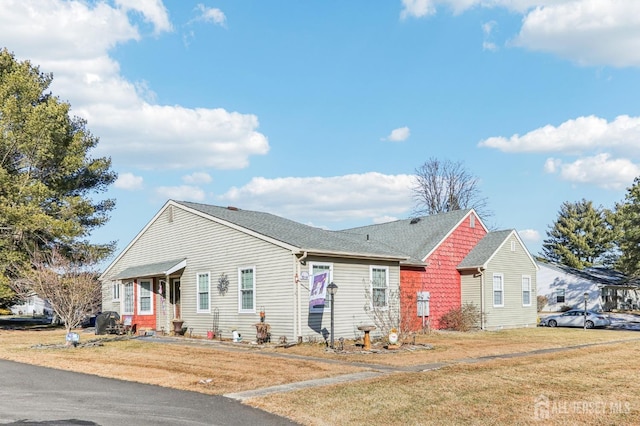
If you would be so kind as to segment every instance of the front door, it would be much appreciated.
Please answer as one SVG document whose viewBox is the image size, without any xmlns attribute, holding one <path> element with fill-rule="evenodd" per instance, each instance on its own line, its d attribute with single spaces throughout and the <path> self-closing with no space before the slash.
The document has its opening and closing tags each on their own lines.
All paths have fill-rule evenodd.
<svg viewBox="0 0 640 426">
<path fill-rule="evenodd" d="M 170 293 L 170 297 L 169 299 L 173 307 L 173 318 L 181 318 L 181 313 L 180 290 L 180 279 L 174 279 L 171 286 Z"/>
</svg>

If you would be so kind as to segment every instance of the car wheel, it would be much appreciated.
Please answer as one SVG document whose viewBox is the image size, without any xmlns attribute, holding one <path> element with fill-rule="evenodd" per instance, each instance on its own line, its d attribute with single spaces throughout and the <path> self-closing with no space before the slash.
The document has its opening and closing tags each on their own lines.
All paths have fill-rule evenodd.
<svg viewBox="0 0 640 426">
<path fill-rule="evenodd" d="M 551 327 L 555 327 L 557 326 L 557 322 L 554 320 L 549 320 L 548 322 L 548 326 Z"/>
<path fill-rule="evenodd" d="M 585 326 L 588 329 L 594 328 L 594 324 L 593 322 L 589 320 L 590 321 L 586 321 Z"/>
</svg>

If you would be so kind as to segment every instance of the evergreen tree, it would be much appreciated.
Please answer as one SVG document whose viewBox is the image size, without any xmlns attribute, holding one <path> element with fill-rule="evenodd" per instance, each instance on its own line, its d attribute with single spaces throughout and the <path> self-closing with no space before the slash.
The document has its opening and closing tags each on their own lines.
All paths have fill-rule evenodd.
<svg viewBox="0 0 640 426">
<path fill-rule="evenodd" d="M 632 186 L 627 191 L 624 202 L 617 205 L 616 211 L 620 232 L 618 238 L 618 244 L 620 252 L 620 256 L 616 266 L 623 272 L 631 276 L 636 277 L 640 276 L 640 177 L 636 177 Z"/>
<path fill-rule="evenodd" d="M 564 202 L 561 207 L 556 221 L 547 232 L 548 238 L 544 240 L 542 257 L 550 261 L 580 269 L 599 264 L 603 265 L 611 262 L 610 256 L 613 246 L 614 234 L 609 219 L 610 211 L 600 208 L 594 208 L 592 202 L 584 199 L 576 203 Z"/>
<path fill-rule="evenodd" d="M 90 158 L 89 151 L 97 145 L 98 139 L 87 130 L 85 121 L 69 115 L 70 105 L 47 92 L 52 80 L 52 75 L 43 73 L 28 61 L 18 62 L 5 48 L 0 53 L 0 307 L 12 302 L 8 286 L 23 270 L 31 265 L 30 253 L 42 252 L 55 245 L 64 253 L 77 255 L 79 247 L 94 260 L 111 253 L 115 244 L 93 245 L 85 241 L 92 229 L 105 224 L 115 204 L 111 199 L 97 200 L 91 197 L 105 190 L 117 177 L 110 169 L 112 161 L 108 158 Z"/>
</svg>

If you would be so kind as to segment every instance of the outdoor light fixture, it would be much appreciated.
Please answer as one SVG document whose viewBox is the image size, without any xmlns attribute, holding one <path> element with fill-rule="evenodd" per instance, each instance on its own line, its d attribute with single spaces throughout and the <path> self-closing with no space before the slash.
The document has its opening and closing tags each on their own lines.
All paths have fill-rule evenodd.
<svg viewBox="0 0 640 426">
<path fill-rule="evenodd" d="M 334 297 L 338 289 L 338 286 L 333 282 L 331 282 L 327 287 L 327 291 L 331 296 L 331 326 L 330 324 L 331 330 L 331 348 L 334 349 L 334 301 L 335 297 Z"/>
<path fill-rule="evenodd" d="M 583 296 L 584 296 L 584 330 L 586 330 L 587 318 L 587 304 L 589 297 L 589 293 L 587 292 L 585 292 Z"/>
</svg>

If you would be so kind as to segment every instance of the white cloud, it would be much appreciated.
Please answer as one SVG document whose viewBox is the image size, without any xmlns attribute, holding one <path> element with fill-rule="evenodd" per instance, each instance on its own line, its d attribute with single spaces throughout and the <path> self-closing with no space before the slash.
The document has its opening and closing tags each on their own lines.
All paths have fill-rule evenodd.
<svg viewBox="0 0 640 426">
<path fill-rule="evenodd" d="M 636 0 L 610 0 L 604 1 L 576 0 L 537 8 L 526 15 L 520 32 L 514 41 L 514 45 L 521 46 L 529 49 L 550 52 L 583 65 L 610 65 L 619 67 L 640 66 L 640 2 Z"/>
<path fill-rule="evenodd" d="M 503 8 L 523 16 L 522 25 L 518 34 L 514 36 L 510 44 L 532 50 L 549 52 L 583 65 L 608 65 L 620 67 L 640 67 L 640 1 L 636 0 L 403 0 L 400 16 L 403 20 L 409 17 L 421 18 L 433 15 L 442 7 L 450 10 L 455 14 L 460 14 L 474 7 Z M 484 48 L 490 50 L 496 43 L 485 40 Z"/>
<path fill-rule="evenodd" d="M 640 117 L 631 117 L 623 115 L 610 122 L 605 119 L 594 116 L 581 117 L 567 121 L 558 126 L 547 125 L 529 132 L 522 136 L 515 134 L 508 138 L 502 137 L 491 137 L 480 142 L 478 146 L 498 149 L 504 152 L 550 152 L 579 153 L 590 150 L 599 149 L 609 149 L 624 153 L 636 155 L 640 154 L 640 146 L 637 141 L 640 140 Z"/>
<path fill-rule="evenodd" d="M 557 159 L 549 159 L 545 164 L 545 171 L 549 173 L 559 173 L 562 179 L 570 182 L 595 185 L 605 189 L 620 190 L 631 185 L 635 177 L 640 176 L 640 166 L 627 159 L 613 159 L 609 154 L 603 153 L 595 156 L 580 158 L 571 163 L 565 163 Z"/>
<path fill-rule="evenodd" d="M 154 27 L 154 32 L 157 34 L 168 31 L 172 31 L 172 26 L 169 19 L 168 13 L 161 0 L 116 0 L 116 4 L 122 9 L 126 11 L 132 10 L 141 13 L 146 22 L 150 22 Z"/>
<path fill-rule="evenodd" d="M 390 216 L 384 215 L 386 216 L 375 217 L 371 220 L 374 224 L 378 224 L 390 222 L 400 220 L 396 217 L 394 216 Z"/>
<path fill-rule="evenodd" d="M 223 202 L 247 209 L 267 211 L 304 223 L 327 224 L 353 220 L 359 224 L 368 219 L 372 222 L 384 217 L 408 216 L 411 206 L 411 195 L 412 175 L 388 175 L 372 172 L 368 173 L 331 177 L 293 177 L 270 179 L 259 177 L 254 178 L 244 186 L 239 188 L 233 187 L 220 198 Z"/>
<path fill-rule="evenodd" d="M 555 158 L 548 158 L 545 162 L 544 167 L 544 171 L 547 173 L 556 173 L 560 168 L 562 164 L 562 160 Z"/>
<path fill-rule="evenodd" d="M 492 40 L 494 30 L 497 25 L 497 21 L 490 21 L 482 24 L 482 29 L 484 37 L 484 40 L 482 45 L 484 50 L 494 51 L 499 50 L 497 46 Z"/>
<path fill-rule="evenodd" d="M 630 184 L 636 176 L 640 175 L 640 168 L 637 163 L 640 159 L 640 146 L 637 142 L 640 138 L 640 117 L 632 117 L 622 115 L 609 122 L 602 118 L 591 116 L 569 120 L 557 126 L 547 125 L 529 132 L 522 136 L 517 134 L 510 137 L 492 137 L 480 142 L 478 146 L 493 148 L 506 152 L 547 153 L 578 157 L 572 160 L 555 157 L 547 158 L 544 164 L 544 172 L 551 174 L 558 174 L 561 179 L 571 182 L 585 184 L 592 184 L 602 188 L 615 190 L 624 188 Z M 614 152 L 618 158 L 613 157 Z"/>
<path fill-rule="evenodd" d="M 217 8 L 209 8 L 202 4 L 198 4 L 195 9 L 201 14 L 195 19 L 206 22 L 210 22 L 224 27 L 226 23 L 226 17 L 223 11 Z"/>
<path fill-rule="evenodd" d="M 191 184 L 197 184 L 208 183 L 212 182 L 212 178 L 211 177 L 208 173 L 202 172 L 195 172 L 189 175 L 183 176 L 182 180 L 186 183 Z"/>
<path fill-rule="evenodd" d="M 130 22 L 127 12 L 133 10 L 142 13 L 145 19 L 154 25 L 155 32 L 171 29 L 163 4 L 156 0 L 143 2 L 119 0 L 116 8 L 102 2 L 94 4 L 82 1 L 69 1 L 5 0 L 0 3 L 0 40 L 13 51 L 18 59 L 28 59 L 39 65 L 42 71 L 55 73 L 51 91 L 71 104 L 73 114 L 87 119 L 89 129 L 101 139 L 94 154 L 111 156 L 116 167 L 143 167 L 149 169 L 209 167 L 232 169 L 247 167 L 250 156 L 266 154 L 269 150 L 268 138 L 257 131 L 259 123 L 255 115 L 227 111 L 221 108 L 192 108 L 154 104 L 154 93 L 145 82 L 129 82 L 120 73 L 119 65 L 108 53 L 115 45 L 142 38 L 137 27 Z"/>
<path fill-rule="evenodd" d="M 391 132 L 387 137 L 381 140 L 385 140 L 395 142 L 399 142 L 407 140 L 410 136 L 410 131 L 409 127 L 404 126 L 404 127 L 394 129 Z"/>
<path fill-rule="evenodd" d="M 532 229 L 523 229 L 525 230 L 521 230 L 517 231 L 519 235 L 525 243 L 536 243 L 540 241 L 541 237 L 540 233 L 536 230 Z"/>
<path fill-rule="evenodd" d="M 498 49 L 497 45 L 496 44 L 492 42 L 484 41 L 482 45 L 483 49 L 484 50 L 493 51 L 497 51 Z"/>
<path fill-rule="evenodd" d="M 436 8 L 433 0 L 402 0 L 403 7 L 400 15 L 402 20 L 411 17 L 419 18 L 435 14 L 436 12 Z"/>
<path fill-rule="evenodd" d="M 202 189 L 195 186 L 185 185 L 180 186 L 164 186 L 156 188 L 156 195 L 163 199 L 172 199 L 182 201 L 190 201 L 201 202 L 205 200 L 206 196 L 205 192 Z"/>
<path fill-rule="evenodd" d="M 143 179 L 141 176 L 137 176 L 132 173 L 126 172 L 128 173 L 120 173 L 117 179 L 114 184 L 115 187 L 126 190 L 139 190 L 143 188 Z"/>
<path fill-rule="evenodd" d="M 456 15 L 460 14 L 474 7 L 495 8 L 504 8 L 510 11 L 523 14 L 533 9 L 562 4 L 586 1 L 593 1 L 591 0 L 403 0 L 402 3 L 401 17 L 412 17 L 419 18 L 435 14 L 438 8 L 443 7 L 451 11 Z"/>
</svg>

